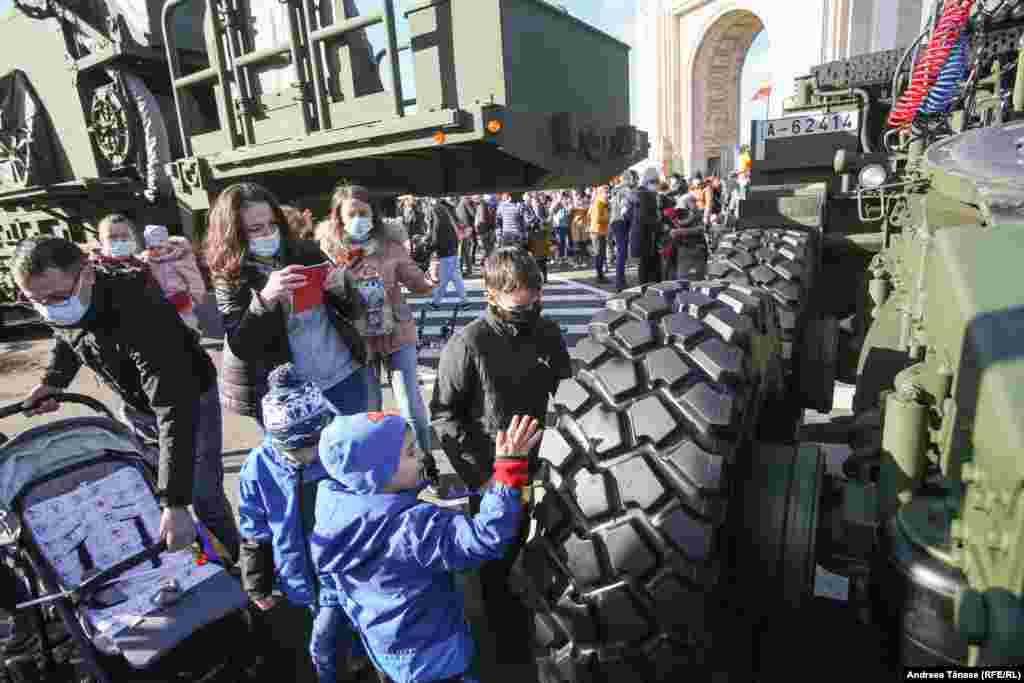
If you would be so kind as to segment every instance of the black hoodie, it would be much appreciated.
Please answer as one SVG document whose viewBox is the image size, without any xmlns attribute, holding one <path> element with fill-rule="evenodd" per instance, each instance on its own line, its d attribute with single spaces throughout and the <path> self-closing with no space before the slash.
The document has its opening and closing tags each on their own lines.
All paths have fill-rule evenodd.
<svg viewBox="0 0 1024 683">
<path fill-rule="evenodd" d="M 506 428 L 514 415 L 524 414 L 537 418 L 543 427 L 550 396 L 554 395 L 561 380 L 571 377 L 572 367 L 565 340 L 557 323 L 542 316 L 534 328 L 524 332 L 501 320 L 489 308 L 484 315 L 460 330 L 449 340 L 442 352 L 431 405 L 431 416 L 445 452 L 457 473 L 470 487 L 479 488 L 490 476 L 493 467 L 496 432 Z"/>
</svg>

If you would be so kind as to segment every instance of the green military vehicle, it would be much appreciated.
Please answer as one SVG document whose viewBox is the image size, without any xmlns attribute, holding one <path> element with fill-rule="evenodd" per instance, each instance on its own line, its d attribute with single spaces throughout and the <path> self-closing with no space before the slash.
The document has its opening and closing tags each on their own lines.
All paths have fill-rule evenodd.
<svg viewBox="0 0 1024 683">
<path fill-rule="evenodd" d="M 724 236 L 709 261 L 708 282 L 666 282 L 622 292 L 590 324 L 590 337 L 574 347 L 575 377 L 562 383 L 554 400 L 557 416 L 541 445 L 542 477 L 534 496 L 536 530 L 519 564 L 523 597 L 536 613 L 537 644 L 544 681 L 793 680 L 827 679 L 906 680 L 902 667 L 1007 667 L 1019 678 L 1024 658 L 1024 287 L 1019 273 L 1024 251 L 1024 1 L 938 2 L 926 32 L 909 48 L 822 65 L 798 81 L 782 119 L 754 124 L 752 190 L 739 208 L 739 229 Z M 822 417 L 832 409 L 835 379 L 855 387 L 851 410 Z"/>
<path fill-rule="evenodd" d="M 212 201 L 226 185 L 248 178 L 266 185 L 285 201 L 323 208 L 333 185 L 343 178 L 366 185 L 382 199 L 402 194 L 441 195 L 602 183 L 647 154 L 647 136 L 629 124 L 629 47 L 541 0 L 419 0 L 399 9 L 393 0 L 372 1 L 240 0 L 15 0 L 12 14 L 0 20 L 0 232 L 0 259 L 7 257 L 17 242 L 32 234 L 61 234 L 86 243 L 103 214 L 125 211 L 140 224 L 165 223 L 199 239 Z M 33 320 L 32 311 L 0 304 L 4 325 Z M 10 282 L 3 278 L 6 302 L 13 296 Z"/>
</svg>

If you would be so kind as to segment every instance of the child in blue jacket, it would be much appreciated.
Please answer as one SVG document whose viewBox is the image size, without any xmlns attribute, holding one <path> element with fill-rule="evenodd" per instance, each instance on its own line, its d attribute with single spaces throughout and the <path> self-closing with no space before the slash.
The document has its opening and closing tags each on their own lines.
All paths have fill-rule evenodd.
<svg viewBox="0 0 1024 683">
<path fill-rule="evenodd" d="M 348 621 L 331 586 L 319 584 L 311 558 L 311 540 L 317 484 L 328 476 L 318 458 L 317 446 L 322 432 L 334 414 L 317 387 L 300 376 L 292 363 L 275 368 L 268 377 L 269 391 L 262 403 L 266 437 L 261 444 L 251 451 L 240 472 L 239 519 L 242 538 L 240 561 L 243 587 L 259 610 L 267 611 L 275 606 L 274 588 L 279 590 L 290 603 L 310 609 L 314 615 L 310 652 L 319 682 L 336 683 L 336 657 L 348 655 L 355 640 Z"/>
<path fill-rule="evenodd" d="M 494 476 L 482 500 L 479 513 L 473 518 L 417 500 L 424 485 L 414 432 L 400 416 L 379 413 L 335 417 L 320 439 L 320 459 L 329 477 L 321 482 L 317 501 L 313 554 L 318 573 L 331 581 L 349 618 L 358 628 L 370 658 L 380 673 L 393 683 L 425 683 L 465 680 L 473 657 L 473 642 L 453 575 L 502 556 L 517 535 L 522 511 L 521 490 L 528 482 L 527 455 L 541 438 L 535 418 L 514 416 L 508 431 L 497 435 Z"/>
</svg>

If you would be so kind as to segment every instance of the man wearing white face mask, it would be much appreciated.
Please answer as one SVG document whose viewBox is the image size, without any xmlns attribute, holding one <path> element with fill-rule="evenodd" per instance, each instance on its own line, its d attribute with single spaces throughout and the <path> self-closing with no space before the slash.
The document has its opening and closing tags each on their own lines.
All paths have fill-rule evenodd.
<svg viewBox="0 0 1024 683">
<path fill-rule="evenodd" d="M 126 260 L 136 255 L 139 250 L 139 242 L 136 228 L 133 222 L 124 214 L 116 213 L 107 216 L 100 221 L 97 231 L 100 244 L 100 255 L 109 259 Z"/>
<path fill-rule="evenodd" d="M 122 417 L 141 438 L 158 445 L 158 495 L 163 511 L 159 533 L 173 551 L 191 544 L 195 531 L 187 506 L 192 504 L 200 520 L 226 545 L 233 558 L 237 558 L 239 539 L 234 517 L 223 490 L 222 431 L 216 369 L 196 338 L 145 272 L 92 261 L 69 240 L 49 237 L 22 241 L 11 260 L 11 270 L 18 287 L 52 329 L 55 341 L 49 364 L 40 383 L 23 402 L 27 415 L 56 411 L 57 403 L 48 397 L 67 388 L 85 364 L 123 400 Z"/>
</svg>

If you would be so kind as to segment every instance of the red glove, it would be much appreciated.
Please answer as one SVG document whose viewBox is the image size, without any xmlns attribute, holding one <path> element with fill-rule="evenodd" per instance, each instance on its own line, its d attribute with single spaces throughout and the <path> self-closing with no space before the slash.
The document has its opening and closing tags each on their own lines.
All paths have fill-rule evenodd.
<svg viewBox="0 0 1024 683">
<path fill-rule="evenodd" d="M 661 252 L 661 256 L 665 258 L 671 258 L 673 252 L 673 248 L 671 245 L 662 248 Z"/>
<path fill-rule="evenodd" d="M 494 481 L 502 483 L 511 488 L 521 488 L 527 486 L 529 482 L 528 461 L 526 458 L 506 458 L 497 458 L 494 465 Z"/>
</svg>

